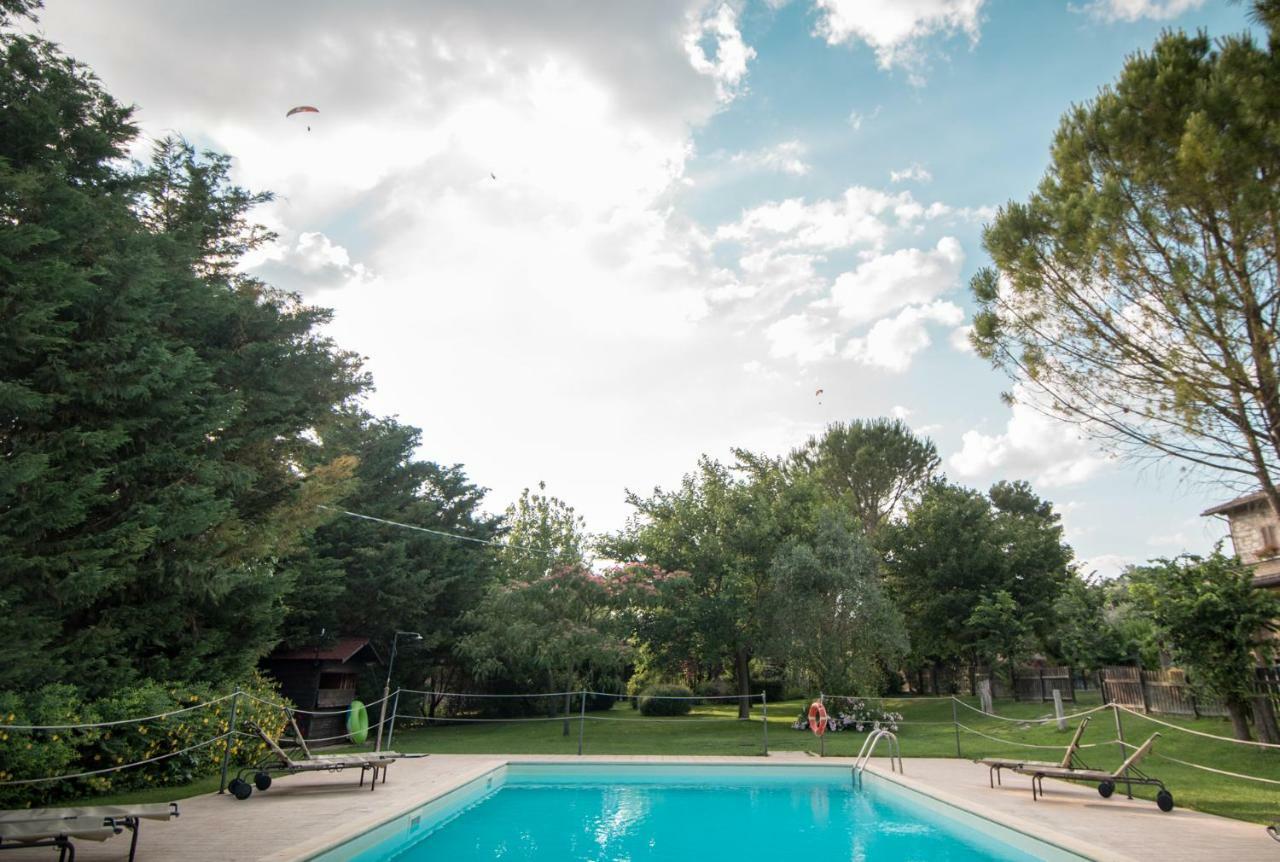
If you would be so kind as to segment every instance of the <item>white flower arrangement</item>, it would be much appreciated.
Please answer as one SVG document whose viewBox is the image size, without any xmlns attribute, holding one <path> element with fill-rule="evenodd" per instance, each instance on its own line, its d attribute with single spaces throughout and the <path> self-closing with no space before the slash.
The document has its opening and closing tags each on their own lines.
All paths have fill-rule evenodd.
<svg viewBox="0 0 1280 862">
<path fill-rule="evenodd" d="M 827 732 L 839 732 L 850 730 L 857 732 L 866 732 L 884 729 L 896 732 L 903 718 L 902 714 L 888 711 L 874 705 L 865 698 L 827 697 L 823 702 L 828 712 Z M 807 708 L 792 725 L 793 730 L 809 730 Z"/>
</svg>

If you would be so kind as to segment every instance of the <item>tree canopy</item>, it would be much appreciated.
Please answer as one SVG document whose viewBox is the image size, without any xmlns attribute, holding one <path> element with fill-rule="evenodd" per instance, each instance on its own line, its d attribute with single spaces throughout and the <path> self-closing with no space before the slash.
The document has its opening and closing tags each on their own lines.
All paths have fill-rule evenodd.
<svg viewBox="0 0 1280 862">
<path fill-rule="evenodd" d="M 785 464 L 789 471 L 809 474 L 824 490 L 828 497 L 845 506 L 867 535 L 875 535 L 892 515 L 918 496 L 932 477 L 940 462 L 933 442 L 917 435 L 901 420 L 879 419 L 832 423 L 821 436 L 812 437 L 802 446 L 793 451 Z"/>
<path fill-rule="evenodd" d="M 1054 604 L 1067 582 L 1071 551 L 1063 542 L 1057 514 L 1024 483 L 998 483 L 989 495 L 943 482 L 934 482 L 902 523 L 892 526 L 885 537 L 889 588 L 907 620 L 916 666 L 965 661 L 973 669 L 978 658 L 991 655 L 988 621 L 1013 605 L 1026 628 L 1044 635 L 1053 619 Z M 975 612 L 985 604 L 987 608 L 975 618 Z"/>
<path fill-rule="evenodd" d="M 1177 662 L 1194 674 L 1196 681 L 1212 694 L 1221 698 L 1230 713 L 1237 738 L 1249 740 L 1248 701 L 1253 693 L 1253 667 L 1268 660 L 1274 644 L 1265 633 L 1276 631 L 1280 613 L 1280 600 L 1267 591 L 1253 588 L 1250 570 L 1240 568 L 1237 561 L 1216 552 L 1208 557 L 1186 556 L 1172 560 L 1163 560 L 1139 569 L 1134 576 L 1133 590 L 1136 600 L 1146 607 Z"/>
<path fill-rule="evenodd" d="M 1280 111 L 1280 58 L 1275 3 L 1255 4 L 1256 17 L 1267 29 L 1268 43 L 1260 46 L 1247 34 L 1212 41 L 1203 33 L 1165 32 L 1151 50 L 1130 56 L 1116 82 L 1065 115 L 1052 144 L 1050 168 L 1028 201 L 1005 204 L 983 236 L 995 267 L 978 272 L 970 286 L 979 306 L 972 339 L 980 352 L 1015 378 L 1014 395 L 1132 453 L 1168 455 L 1243 488 L 1261 487 L 1280 515 L 1275 477 L 1280 461 L 1280 379 L 1276 356 L 1280 316 L 1280 153 L 1275 142 L 1275 118 Z"/>
<path fill-rule="evenodd" d="M 0 433 L 0 650 L 0 687 L 23 688 L 56 678 L 102 692 L 139 678 L 222 678 L 245 674 L 276 640 L 288 578 L 278 576 L 274 562 L 321 520 L 314 505 L 335 494 L 351 465 L 339 460 L 298 471 L 315 446 L 307 433 L 328 423 L 337 408 L 368 385 L 356 359 L 317 332 L 330 315 L 235 270 L 234 260 L 270 237 L 247 222 L 247 210 L 266 198 L 232 186 L 225 157 L 198 153 L 180 140 L 161 141 L 150 165 L 135 169 L 125 159 L 136 132 L 129 114 L 81 67 L 38 38 L 4 33 L 0 81 L 0 198 L 0 282 L 0 410 L 6 418 Z"/>
</svg>

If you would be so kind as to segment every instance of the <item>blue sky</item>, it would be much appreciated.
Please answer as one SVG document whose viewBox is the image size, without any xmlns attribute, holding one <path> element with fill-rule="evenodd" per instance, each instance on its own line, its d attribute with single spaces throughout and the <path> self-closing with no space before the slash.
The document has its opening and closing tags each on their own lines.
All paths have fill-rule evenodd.
<svg viewBox="0 0 1280 862">
<path fill-rule="evenodd" d="M 385 2 L 374 5 L 228 2 L 204 10 L 149 0 L 110 4 L 49 0 L 40 29 L 95 69 L 120 100 L 135 103 L 148 137 L 174 130 L 234 156 L 238 181 L 281 196 L 258 214 L 281 238 L 246 264 L 263 277 L 338 311 L 332 335 L 365 356 L 379 386 L 368 406 L 424 428 L 423 457 L 465 464 L 497 511 L 538 480 L 582 511 L 593 531 L 616 530 L 628 514 L 623 491 L 674 483 L 704 453 L 727 458 L 730 445 L 781 454 L 834 420 L 894 414 L 936 441 L 948 477 L 981 488 L 1000 478 L 1027 479 L 1058 506 L 1084 568 L 1111 575 L 1127 562 L 1207 548 L 1226 531 L 1197 512 L 1233 493 L 1205 481 L 1181 482 L 1176 466 L 1118 461 L 1068 428 L 999 399 L 1014 384 L 966 349 L 967 279 L 985 261 L 979 234 L 996 206 L 1027 195 L 1042 175 L 1059 116 L 1115 78 L 1128 54 L 1148 47 L 1166 26 L 1229 34 L 1246 28 L 1246 6 L 1200 0 L 839 0 L 610 3 Z M 310 131 L 283 112 L 299 102 L 320 106 Z"/>
</svg>

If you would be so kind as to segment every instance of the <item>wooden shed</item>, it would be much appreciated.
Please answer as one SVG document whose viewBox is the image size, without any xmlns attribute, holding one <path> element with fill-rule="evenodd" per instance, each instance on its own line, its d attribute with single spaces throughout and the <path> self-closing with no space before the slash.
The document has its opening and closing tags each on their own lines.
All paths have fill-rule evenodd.
<svg viewBox="0 0 1280 862">
<path fill-rule="evenodd" d="M 355 698 L 359 675 L 366 667 L 382 663 L 369 639 L 364 637 L 343 637 L 328 646 L 275 651 L 263 660 L 262 667 L 281 684 L 282 693 L 301 709 L 323 711 L 342 711 L 338 714 L 314 716 L 301 713 L 296 717 L 305 739 L 336 743 L 342 740 L 329 739 L 344 734 L 346 729 L 345 711 Z"/>
</svg>

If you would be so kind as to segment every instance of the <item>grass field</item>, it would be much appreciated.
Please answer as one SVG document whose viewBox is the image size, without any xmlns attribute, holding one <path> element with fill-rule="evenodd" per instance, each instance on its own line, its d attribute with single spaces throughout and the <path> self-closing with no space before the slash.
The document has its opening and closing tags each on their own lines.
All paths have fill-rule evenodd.
<svg viewBox="0 0 1280 862">
<path fill-rule="evenodd" d="M 444 753 L 577 754 L 580 729 L 584 754 L 762 755 L 765 729 L 758 705 L 747 722 L 736 719 L 736 706 L 697 706 L 688 717 L 647 719 L 624 703 L 610 710 L 590 713 L 581 725 L 574 714 L 566 737 L 561 721 L 517 721 L 420 726 L 401 720 L 394 731 L 394 750 L 409 753 Z M 1280 817 L 1280 787 L 1207 773 L 1166 759 L 1171 757 L 1220 769 L 1280 781 L 1280 752 L 1202 738 L 1163 727 L 1141 716 L 1122 714 L 1124 740 L 1137 745 L 1157 730 L 1162 734 L 1143 769 L 1166 782 L 1179 806 L 1255 822 L 1270 822 Z M 1052 717 L 1052 704 L 999 701 L 995 709 L 1001 720 L 959 707 L 959 721 L 973 731 L 960 731 L 960 756 L 968 759 L 995 755 L 1057 760 L 1070 737 L 1052 724 L 1027 724 L 1026 720 Z M 898 733 L 903 757 L 957 757 L 957 739 L 950 700 L 886 699 L 884 707 L 905 716 Z M 793 701 L 769 705 L 768 739 L 770 751 L 819 751 L 820 743 L 810 732 L 790 729 L 807 702 Z M 1108 710 L 1096 713 L 1084 738 L 1083 760 L 1095 768 L 1115 768 L 1122 760 L 1114 714 Z M 182 787 L 151 790 L 96 800 L 103 803 L 181 798 L 217 789 L 216 776 Z M 862 732 L 828 733 L 825 745 L 828 756 L 854 756 L 866 737 Z M 1220 736 L 1230 736 L 1229 723 L 1218 719 L 1162 719 L 1174 725 Z M 1098 700 L 1083 694 L 1078 704 L 1068 704 L 1068 712 L 1098 705 Z M 1135 795 L 1152 798 L 1151 789 L 1135 788 Z M 1034 749 L 1026 745 L 1059 746 L 1054 749 Z M 1015 775 L 1009 781 L 1024 783 L 1029 780 Z"/>
</svg>

